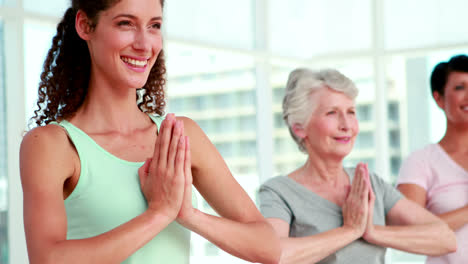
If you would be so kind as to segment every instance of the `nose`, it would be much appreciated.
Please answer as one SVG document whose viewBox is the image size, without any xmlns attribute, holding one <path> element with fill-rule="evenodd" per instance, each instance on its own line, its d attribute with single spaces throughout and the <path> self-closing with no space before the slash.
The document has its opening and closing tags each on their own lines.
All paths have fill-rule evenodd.
<svg viewBox="0 0 468 264">
<path fill-rule="evenodd" d="M 148 52 L 151 48 L 151 44 L 150 39 L 148 35 L 149 33 L 145 31 L 147 30 L 141 29 L 137 31 L 136 32 L 134 38 L 133 45 L 132 45 L 134 49 L 140 51 L 144 52 Z"/>
<path fill-rule="evenodd" d="M 348 120 L 347 116 L 344 114 L 340 114 L 339 123 L 339 129 L 342 131 L 348 131 L 350 128 L 350 120 Z"/>
</svg>

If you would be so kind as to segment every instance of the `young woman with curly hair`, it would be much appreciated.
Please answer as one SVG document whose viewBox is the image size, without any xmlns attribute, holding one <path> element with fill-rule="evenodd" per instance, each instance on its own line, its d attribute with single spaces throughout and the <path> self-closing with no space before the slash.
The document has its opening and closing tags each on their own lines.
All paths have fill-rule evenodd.
<svg viewBox="0 0 468 264">
<path fill-rule="evenodd" d="M 74 0 L 57 27 L 57 33 L 46 59 L 39 87 L 38 109 L 32 119 L 38 126 L 26 134 L 22 142 L 20 156 L 21 175 L 24 197 L 24 222 L 30 263 L 189 263 L 190 230 L 196 232 L 229 253 L 246 260 L 265 263 L 277 263 L 280 257 L 279 242 L 272 229 L 259 212 L 249 197 L 232 176 L 219 153 L 192 119 L 168 114 L 164 120 L 164 99 L 165 71 L 161 33 L 163 0 Z M 192 207 L 192 183 L 212 207 L 219 213 L 220 217 L 205 214 Z"/>
</svg>

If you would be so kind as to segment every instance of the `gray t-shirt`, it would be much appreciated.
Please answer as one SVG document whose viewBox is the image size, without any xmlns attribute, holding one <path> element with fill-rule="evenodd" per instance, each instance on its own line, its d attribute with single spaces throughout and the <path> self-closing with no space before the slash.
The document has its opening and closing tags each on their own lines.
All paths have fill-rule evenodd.
<svg viewBox="0 0 468 264">
<path fill-rule="evenodd" d="M 294 180 L 286 176 L 279 176 L 271 179 L 266 182 L 259 189 L 260 209 L 265 218 L 278 218 L 283 220 L 290 224 L 290 237 L 301 237 L 310 236 L 343 226 L 343 219 L 341 207 L 334 203 L 316 194 Z M 317 263 L 326 264 L 349 263 L 370 264 L 385 263 L 385 256 L 386 248 L 367 243 L 362 239 L 358 239 L 327 257 Z M 375 225 L 385 225 L 385 217 L 388 212 L 402 196 L 395 188 L 385 182 L 379 177 L 372 173 L 370 174 L 371 184 L 376 197 L 374 207 L 373 221 Z M 351 183 L 354 176 L 354 168 L 345 168 Z"/>
</svg>

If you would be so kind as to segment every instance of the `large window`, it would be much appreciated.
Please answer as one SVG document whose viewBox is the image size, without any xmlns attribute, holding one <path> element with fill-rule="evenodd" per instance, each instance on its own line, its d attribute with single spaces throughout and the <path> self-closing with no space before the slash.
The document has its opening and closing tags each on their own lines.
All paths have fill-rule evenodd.
<svg viewBox="0 0 468 264">
<path fill-rule="evenodd" d="M 164 29 L 168 76 L 167 88 L 168 104 L 166 111 L 193 118 L 206 133 L 223 157 L 234 176 L 255 202 L 259 184 L 273 176 L 287 174 L 305 162 L 305 155 L 299 151 L 282 119 L 281 103 L 288 74 L 293 69 L 300 66 L 314 68 L 333 67 L 341 71 L 355 82 L 360 91 L 356 102 L 360 131 L 353 151 L 345 161 L 345 166 L 354 166 L 358 161 L 368 162 L 370 169 L 394 185 L 402 161 L 412 151 L 430 142 L 436 142 L 444 133 L 445 120 L 429 93 L 428 77 L 435 64 L 456 54 L 468 52 L 468 20 L 452 19 L 463 17 L 468 5 L 467 0 L 350 0 L 346 1 L 334 0 L 245 0 L 231 1 L 209 0 L 166 0 Z M 7 174 L 7 153 L 16 153 L 7 148 L 6 120 L 23 119 L 25 124 L 32 114 L 42 65 L 57 23 L 69 4 L 69 0 L 19 0 L 0 0 L 0 264 L 22 262 L 7 256 L 8 251 L 19 246 L 8 244 L 7 212 L 15 208 L 7 196 L 10 179 L 20 176 Z M 20 39 L 23 56 L 20 68 L 24 71 L 24 87 L 8 86 L 4 56 L 11 53 L 13 39 L 4 37 L 7 25 L 22 33 Z M 191 263 L 243 263 L 197 235 L 192 234 Z M 424 263 L 424 257 L 390 250 L 387 263 Z M 22 98 L 12 98 L 24 108 L 20 116 L 6 109 L 6 90 L 23 89 Z M 198 208 L 206 212 L 216 214 L 199 195 Z M 14 200 L 21 201 L 20 195 Z"/>
<path fill-rule="evenodd" d="M 169 75 L 168 84 L 168 112 L 188 116 L 195 120 L 208 136 L 226 161 L 232 173 L 251 197 L 255 198 L 256 187 L 259 183 L 257 175 L 256 116 L 256 106 L 254 64 L 253 59 L 248 56 L 241 56 L 227 52 L 220 52 L 208 49 L 174 43 L 170 43 L 166 50 L 168 55 L 167 66 Z M 211 258 L 213 260 L 220 258 L 232 258 L 201 237 L 194 234 L 192 238 L 192 263 L 204 263 Z M 203 211 L 214 214 L 214 212 L 201 196 L 198 196 L 198 208 Z"/>
<path fill-rule="evenodd" d="M 33 111 L 37 108 L 36 103 L 38 91 L 38 85 L 40 80 L 40 76 L 45 58 L 48 51 L 51 46 L 51 41 L 56 32 L 54 23 L 37 20 L 29 19 L 24 22 L 24 67 L 26 77 L 25 80 L 26 89 L 25 96 L 25 110 L 26 116 L 24 117 L 27 121 L 32 117 Z"/>
<path fill-rule="evenodd" d="M 8 264 L 8 240 L 7 233 L 8 235 L 7 223 L 8 203 L 7 199 L 8 189 L 7 164 L 7 158 L 6 153 L 7 149 L 6 132 L 6 109 L 5 105 L 6 103 L 4 79 L 5 79 L 4 70 L 4 49 L 3 51 L 4 43 L 3 24 L 0 19 L 0 264 Z"/>
</svg>

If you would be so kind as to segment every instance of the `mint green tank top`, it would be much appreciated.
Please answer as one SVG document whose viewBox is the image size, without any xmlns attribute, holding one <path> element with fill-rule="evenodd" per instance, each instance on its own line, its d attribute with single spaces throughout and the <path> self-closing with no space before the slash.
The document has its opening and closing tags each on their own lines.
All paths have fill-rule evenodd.
<svg viewBox="0 0 468 264">
<path fill-rule="evenodd" d="M 116 157 L 101 147 L 83 131 L 65 120 L 57 124 L 66 130 L 78 153 L 81 165 L 81 171 L 78 182 L 72 193 L 65 201 L 67 220 L 67 239 L 79 239 L 92 237 L 109 231 L 143 213 L 147 208 L 147 203 L 140 189 L 138 170 L 144 162 L 130 162 Z M 164 263 L 184 264 L 189 263 L 190 247 L 190 231 L 174 221 L 163 230 L 153 239 L 123 262 L 127 264 Z M 163 118 L 149 115 L 156 124 L 159 128 Z"/>
</svg>

